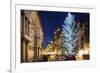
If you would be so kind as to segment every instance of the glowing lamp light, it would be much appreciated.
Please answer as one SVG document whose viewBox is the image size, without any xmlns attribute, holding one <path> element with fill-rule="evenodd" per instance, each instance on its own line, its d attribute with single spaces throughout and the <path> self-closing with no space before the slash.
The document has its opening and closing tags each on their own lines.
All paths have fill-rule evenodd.
<svg viewBox="0 0 100 73">
<path fill-rule="evenodd" d="M 79 50 L 79 51 L 77 55 L 85 55 L 89 54 L 89 49 L 84 49 L 86 50 Z"/>
<path fill-rule="evenodd" d="M 80 50 L 78 53 L 78 55 L 83 55 L 84 54 L 84 50 Z"/>
<path fill-rule="evenodd" d="M 89 54 L 89 49 L 85 49 L 87 50 L 84 50 L 84 54 L 87 54 L 85 55 Z"/>
</svg>

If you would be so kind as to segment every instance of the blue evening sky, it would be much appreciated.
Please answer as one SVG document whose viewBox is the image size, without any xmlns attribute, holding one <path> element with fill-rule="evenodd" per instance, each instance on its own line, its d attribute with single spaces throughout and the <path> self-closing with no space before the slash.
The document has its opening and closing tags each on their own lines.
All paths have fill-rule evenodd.
<svg viewBox="0 0 100 73">
<path fill-rule="evenodd" d="M 62 24 L 64 24 L 64 21 L 67 16 L 68 12 L 60 12 L 46 11 L 38 11 L 38 15 L 39 15 L 42 26 L 43 31 L 44 35 L 43 43 L 43 47 L 46 48 L 47 44 L 48 46 L 49 41 L 52 41 L 54 37 L 54 33 L 55 31 L 58 27 L 61 28 L 62 28 Z M 75 12 L 71 13 L 75 16 L 75 20 L 76 22 L 79 21 L 83 23 L 86 22 L 89 24 L 89 13 L 73 13 Z"/>
</svg>

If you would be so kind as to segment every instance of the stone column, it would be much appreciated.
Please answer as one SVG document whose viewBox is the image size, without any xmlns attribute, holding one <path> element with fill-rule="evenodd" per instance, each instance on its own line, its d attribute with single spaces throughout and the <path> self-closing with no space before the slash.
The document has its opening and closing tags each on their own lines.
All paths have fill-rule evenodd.
<svg viewBox="0 0 100 73">
<path fill-rule="evenodd" d="M 25 42 L 26 41 L 22 40 L 21 47 L 21 62 L 25 62 Z"/>
</svg>

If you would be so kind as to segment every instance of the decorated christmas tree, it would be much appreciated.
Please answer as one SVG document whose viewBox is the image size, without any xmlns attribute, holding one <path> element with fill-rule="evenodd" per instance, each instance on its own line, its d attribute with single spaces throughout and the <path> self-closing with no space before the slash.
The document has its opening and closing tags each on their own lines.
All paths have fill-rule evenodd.
<svg viewBox="0 0 100 73">
<path fill-rule="evenodd" d="M 75 53 L 75 49 L 77 44 L 78 37 L 77 39 L 77 33 L 78 31 L 75 26 L 76 24 L 75 20 L 75 16 L 73 15 L 69 12 L 67 16 L 64 21 L 64 24 L 62 26 L 62 36 L 61 41 L 62 47 L 61 45 L 62 49 L 63 47 L 64 53 L 66 56 L 73 55 L 75 55 L 76 51 Z"/>
</svg>

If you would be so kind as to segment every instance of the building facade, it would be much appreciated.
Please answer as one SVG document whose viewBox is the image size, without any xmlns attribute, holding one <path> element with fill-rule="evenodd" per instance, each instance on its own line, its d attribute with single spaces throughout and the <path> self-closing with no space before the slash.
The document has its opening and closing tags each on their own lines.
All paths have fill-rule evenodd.
<svg viewBox="0 0 100 73">
<path fill-rule="evenodd" d="M 28 10 L 21 10 L 21 62 L 30 62 L 37 61 L 41 59 L 42 44 L 43 38 L 43 34 L 41 25 L 38 15 L 36 11 Z"/>
<path fill-rule="evenodd" d="M 43 50 L 43 54 L 47 57 L 47 61 L 57 61 L 58 59 L 61 55 L 61 50 L 62 52 L 61 45 L 61 32 L 60 28 L 57 28 L 54 33 L 54 37 L 53 41 L 50 41 L 50 42 L 46 48 L 46 49 Z"/>
<path fill-rule="evenodd" d="M 78 44 L 77 44 L 77 54 L 76 54 L 76 58 L 77 60 L 86 60 L 86 59 L 89 59 L 89 55 L 90 55 L 90 48 L 89 48 L 89 31 L 88 31 L 89 30 L 89 28 L 87 30 L 86 27 L 88 27 L 86 26 L 88 24 L 84 23 L 84 24 L 82 24 L 79 22 L 77 23 L 77 28 L 79 30 L 79 33 L 78 33 L 78 41 L 77 42 Z M 82 26 L 81 26 L 82 25 Z M 88 33 L 87 33 L 88 32 Z"/>
</svg>

